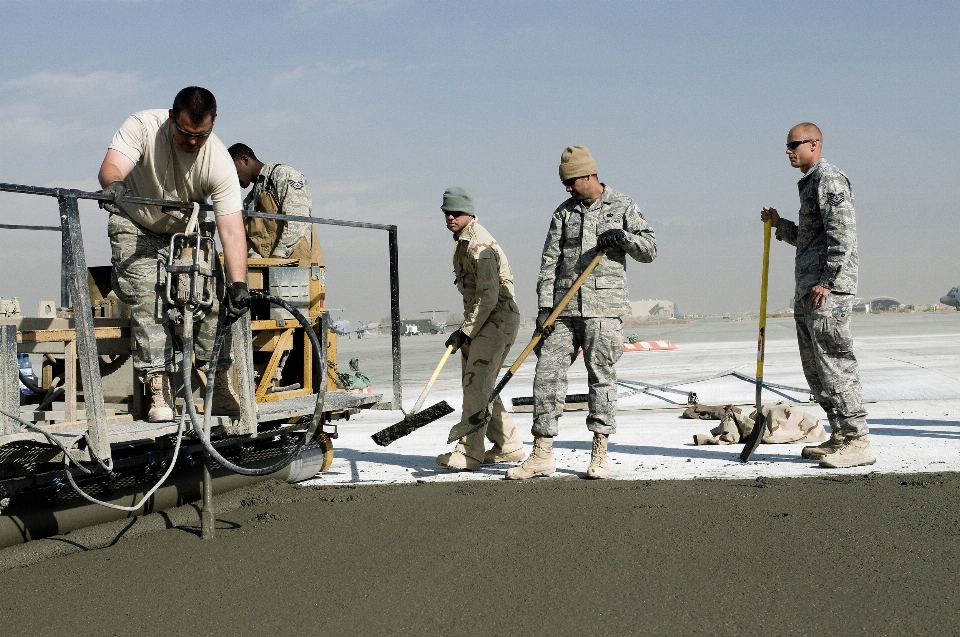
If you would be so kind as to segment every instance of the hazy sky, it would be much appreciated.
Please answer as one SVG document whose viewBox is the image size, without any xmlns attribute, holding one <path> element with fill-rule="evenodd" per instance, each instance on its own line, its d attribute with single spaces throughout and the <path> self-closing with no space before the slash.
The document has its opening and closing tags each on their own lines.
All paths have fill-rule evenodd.
<svg viewBox="0 0 960 637">
<path fill-rule="evenodd" d="M 960 136 L 954 117 L 960 100 L 960 2 L 439 2 L 352 0 L 282 2 L 76 1 L 0 1 L 0 182 L 96 189 L 96 172 L 115 129 L 135 110 L 169 107 L 178 89 L 195 83 L 213 90 L 220 106 L 215 131 L 226 145 L 243 140 L 264 160 L 286 162 L 305 172 L 314 194 L 314 215 L 399 225 L 402 315 L 408 319 L 427 309 L 460 309 L 451 268 L 452 242 L 439 210 L 443 189 L 460 184 L 474 193 L 480 222 L 498 238 L 510 259 L 525 318 L 535 310 L 535 282 L 550 213 L 567 197 L 556 173 L 561 150 L 571 143 L 590 147 L 606 185 L 632 196 L 657 234 L 659 255 L 653 264 L 628 263 L 631 299 L 670 298 L 686 313 L 750 310 L 758 306 L 762 236 L 759 209 L 769 204 L 796 220 L 798 173 L 783 155 L 787 130 L 798 121 L 813 120 L 824 130 L 824 156 L 846 172 L 853 184 L 859 231 L 861 296 L 891 295 L 909 303 L 931 303 L 960 281 L 955 265 Z M 328 305 L 345 308 L 342 318 L 369 321 L 388 315 L 386 232 L 320 226 L 328 269 Z M 58 299 L 59 238 L 55 234 L 0 231 L 0 297 L 20 296 L 29 315 L 40 298 Z M 0 222 L 57 223 L 56 202 L 50 199 L 0 193 Z M 792 247 L 773 244 L 769 305 L 784 308 L 792 295 Z M 105 213 L 88 204 L 82 207 L 88 264 L 109 264 Z"/>
</svg>

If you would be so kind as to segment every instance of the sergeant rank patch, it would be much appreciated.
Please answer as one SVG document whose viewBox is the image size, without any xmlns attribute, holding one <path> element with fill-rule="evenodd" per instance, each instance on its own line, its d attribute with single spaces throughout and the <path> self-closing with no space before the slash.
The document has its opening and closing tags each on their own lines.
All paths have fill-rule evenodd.
<svg viewBox="0 0 960 637">
<path fill-rule="evenodd" d="M 302 180 L 299 181 L 291 179 L 288 182 L 290 186 L 297 190 L 303 189 L 304 183 Z"/>
<path fill-rule="evenodd" d="M 838 206 L 844 203 L 845 199 L 844 193 L 828 193 L 828 203 L 832 206 Z"/>
</svg>

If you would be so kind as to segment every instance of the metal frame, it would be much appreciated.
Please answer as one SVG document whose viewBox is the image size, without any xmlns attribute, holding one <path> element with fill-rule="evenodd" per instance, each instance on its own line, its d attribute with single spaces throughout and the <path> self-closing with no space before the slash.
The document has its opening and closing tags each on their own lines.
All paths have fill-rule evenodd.
<svg viewBox="0 0 960 637">
<path fill-rule="evenodd" d="M 61 227 L 12 224 L 0 224 L 0 228 L 51 231 L 59 230 L 61 234 L 61 307 L 70 307 L 70 298 L 90 298 L 77 200 L 82 199 L 113 203 L 113 196 L 99 192 L 87 192 L 74 189 L 48 188 L 6 183 L 0 183 L 0 192 L 7 192 L 55 197 L 59 202 Z M 78 357 L 81 362 L 81 374 L 87 405 L 89 443 L 94 454 L 103 461 L 110 460 L 110 450 L 107 436 L 103 394 L 93 324 L 92 308 L 84 304 L 84 308 L 73 308 L 77 335 Z M 244 216 L 387 231 L 390 274 L 391 328 L 393 375 L 393 400 L 390 408 L 398 409 L 402 407 L 399 293 L 399 267 L 397 226 L 341 220 L 255 212 L 245 212 Z M 125 196 L 119 202 L 125 203 L 160 206 L 164 212 L 175 216 L 193 208 L 195 203 Z M 212 211 L 213 207 L 206 203 L 198 205 L 201 210 Z"/>
</svg>

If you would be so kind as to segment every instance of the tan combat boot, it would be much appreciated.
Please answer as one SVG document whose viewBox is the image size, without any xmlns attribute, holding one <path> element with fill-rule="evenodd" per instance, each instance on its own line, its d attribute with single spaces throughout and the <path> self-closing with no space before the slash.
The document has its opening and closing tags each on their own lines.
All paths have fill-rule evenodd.
<svg viewBox="0 0 960 637">
<path fill-rule="evenodd" d="M 222 370 L 218 370 L 215 375 L 214 382 L 214 391 L 211 414 L 238 417 L 241 415 L 239 397 L 234 390 L 232 382 L 232 375 L 229 368 Z"/>
<path fill-rule="evenodd" d="M 834 427 L 828 440 L 818 445 L 808 446 L 804 447 L 801 452 L 801 456 L 806 459 L 815 460 L 819 460 L 828 455 L 836 452 L 842 447 L 844 439 L 838 429 Z"/>
<path fill-rule="evenodd" d="M 533 449 L 530 455 L 521 465 L 508 469 L 505 475 L 505 479 L 516 480 L 528 479 L 537 476 L 548 476 L 555 472 L 556 464 L 553 455 L 553 437 L 538 437 L 534 439 Z"/>
<path fill-rule="evenodd" d="M 168 375 L 164 373 L 152 374 L 146 382 L 151 394 L 151 407 L 148 413 L 148 422 L 166 422 L 174 420 L 172 392 Z"/>
<path fill-rule="evenodd" d="M 603 479 L 609 477 L 609 468 L 606 454 L 609 435 L 595 432 L 593 438 L 590 463 L 587 472 L 587 477 L 593 479 Z"/>
<path fill-rule="evenodd" d="M 865 435 L 858 437 L 849 437 L 844 439 L 842 445 L 838 450 L 823 457 L 820 461 L 820 466 L 827 468 L 846 468 L 874 464 L 876 460 L 869 438 Z"/>
<path fill-rule="evenodd" d="M 503 445 L 496 444 L 489 450 L 484 453 L 483 464 L 511 463 L 523 461 L 525 454 L 523 448 L 522 440 L 517 431 L 515 427 L 510 437 Z"/>
<path fill-rule="evenodd" d="M 480 469 L 482 462 L 467 455 L 466 450 L 462 444 L 458 443 L 453 452 L 441 454 L 436 459 L 438 465 L 457 471 L 474 471 Z"/>
</svg>

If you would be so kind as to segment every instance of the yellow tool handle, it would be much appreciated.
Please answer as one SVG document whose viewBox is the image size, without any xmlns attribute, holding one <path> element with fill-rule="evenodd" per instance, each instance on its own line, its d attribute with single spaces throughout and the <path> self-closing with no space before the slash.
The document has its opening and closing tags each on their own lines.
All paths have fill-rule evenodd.
<svg viewBox="0 0 960 637">
<path fill-rule="evenodd" d="M 765 343 L 765 331 L 767 311 L 767 295 L 768 283 L 769 261 L 771 238 L 771 223 L 768 219 L 764 224 L 764 247 L 762 273 L 760 307 L 758 344 L 757 367 L 756 376 L 759 382 L 763 375 L 763 370 Z"/>
<path fill-rule="evenodd" d="M 446 350 L 424 389 L 410 413 L 417 413 L 421 407 L 447 360 L 454 350 L 453 345 L 448 345 Z"/>
<path fill-rule="evenodd" d="M 542 327 L 547 327 L 553 324 L 557 318 L 562 312 L 590 274 L 591 274 L 604 255 L 604 251 L 598 249 L 596 255 L 581 274 L 576 280 L 557 306 L 553 310 L 544 323 Z M 510 375 L 514 374 L 529 354 L 541 340 L 542 336 L 541 332 L 536 332 L 530 342 L 521 353 L 509 370 Z"/>
</svg>

